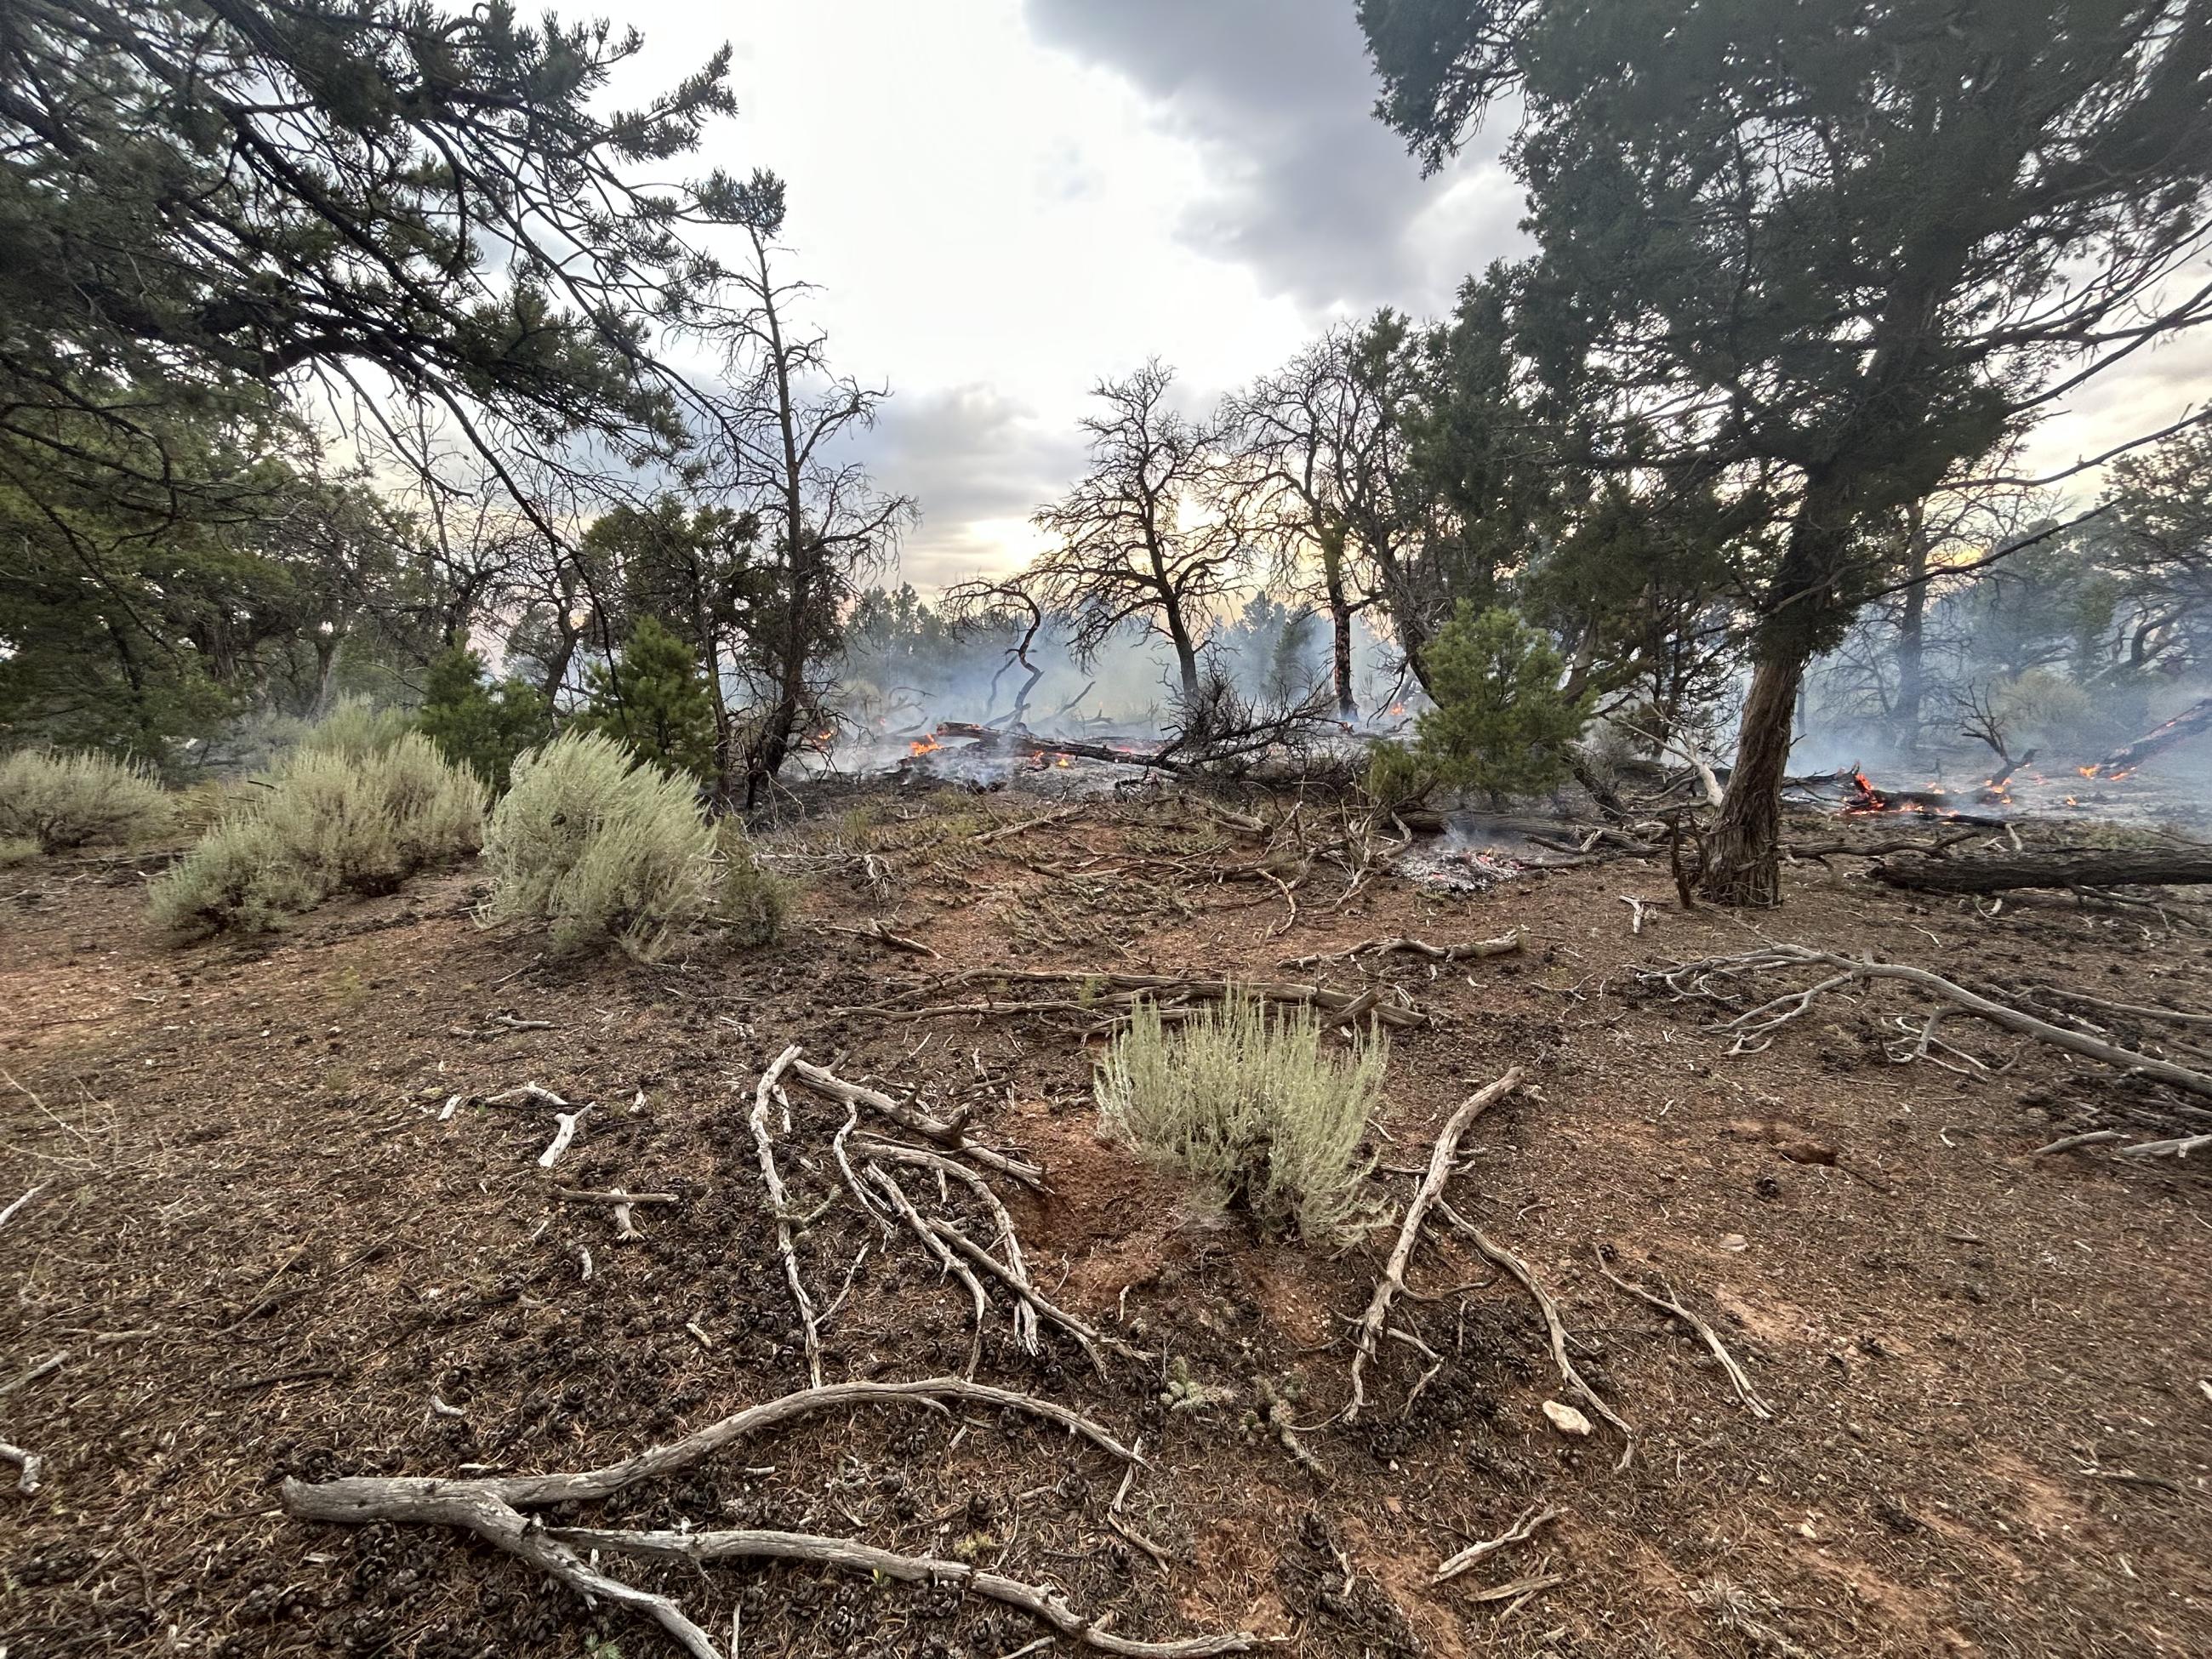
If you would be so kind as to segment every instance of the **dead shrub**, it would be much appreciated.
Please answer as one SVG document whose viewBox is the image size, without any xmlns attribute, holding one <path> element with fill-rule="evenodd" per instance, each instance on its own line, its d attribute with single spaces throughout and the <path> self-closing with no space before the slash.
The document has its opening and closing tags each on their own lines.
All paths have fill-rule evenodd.
<svg viewBox="0 0 2212 1659">
<path fill-rule="evenodd" d="M 456 860 L 477 848 L 482 839 L 485 791 L 471 774 L 446 762 L 426 738 L 408 733 L 381 750 L 302 747 L 284 763 L 265 789 L 252 791 L 151 889 L 155 919 L 179 933 L 268 931 L 337 893 L 388 893 L 420 870 Z"/>
<path fill-rule="evenodd" d="M 1320 1027 L 1311 1011 L 1237 995 L 1167 1027 L 1156 1004 L 1142 1001 L 1097 1071 L 1095 1097 L 1107 1127 L 1142 1156 L 1205 1182 L 1224 1204 L 1242 1206 L 1268 1232 L 1294 1231 L 1309 1241 L 1334 1242 L 1350 1237 L 1371 1218 L 1372 1207 L 1356 1194 L 1368 1170 L 1358 1152 L 1375 1109 L 1387 1060 L 1387 1043 L 1379 1033 L 1356 1042 L 1346 1058 L 1322 1052 Z"/>
<path fill-rule="evenodd" d="M 543 924 L 556 951 L 571 952 L 615 945 L 643 960 L 659 957 L 678 928 L 703 918 L 714 895 L 716 831 L 701 815 L 694 781 L 638 760 L 623 745 L 602 735 L 572 732 L 518 758 L 508 793 L 496 804 L 487 831 L 484 854 L 492 876 L 491 893 L 479 915 L 486 923 L 514 921 Z"/>
<path fill-rule="evenodd" d="M 48 854 L 90 845 L 128 843 L 158 833 L 171 822 L 171 803 L 157 782 L 143 769 L 97 752 L 24 750 L 0 758 L 0 838 L 32 840 Z"/>
</svg>

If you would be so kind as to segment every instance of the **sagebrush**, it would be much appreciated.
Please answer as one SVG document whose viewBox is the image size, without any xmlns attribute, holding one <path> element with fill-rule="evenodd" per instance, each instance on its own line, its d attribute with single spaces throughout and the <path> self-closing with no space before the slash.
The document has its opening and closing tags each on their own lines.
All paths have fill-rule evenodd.
<svg viewBox="0 0 2212 1659">
<path fill-rule="evenodd" d="M 695 781 L 639 761 L 623 745 L 596 733 L 571 732 L 517 759 L 509 790 L 493 810 L 483 851 L 493 884 L 480 919 L 542 923 L 556 951 L 568 952 L 615 945 L 643 959 L 661 954 L 677 929 L 704 918 L 714 896 L 716 831 L 700 812 Z"/>
<path fill-rule="evenodd" d="M 126 843 L 158 833 L 171 822 L 171 803 L 156 781 L 143 769 L 96 752 L 25 750 L 0 757 L 0 838 L 34 842 L 40 851 L 51 854 L 96 844 Z"/>
<path fill-rule="evenodd" d="M 412 873 L 464 857 L 481 844 L 486 790 L 471 774 L 445 761 L 426 738 L 405 732 L 379 750 L 303 746 L 282 765 L 264 789 L 252 791 L 150 890 L 155 920 L 181 933 L 268 931 L 339 892 L 373 894 L 391 891 Z"/>
<path fill-rule="evenodd" d="M 798 884 L 764 864 L 742 826 L 733 819 L 724 819 L 718 832 L 719 867 L 714 906 L 714 917 L 732 929 L 739 942 L 756 945 L 773 942 L 781 933 L 798 892 Z"/>
<path fill-rule="evenodd" d="M 1156 1004 L 1142 1001 L 1098 1068 L 1094 1092 L 1108 1128 L 1146 1158 L 1202 1181 L 1224 1204 L 1247 1209 L 1264 1231 L 1331 1242 L 1353 1234 L 1372 1214 L 1357 1190 L 1368 1171 L 1359 1152 L 1376 1105 L 1387 1061 L 1387 1043 L 1379 1033 L 1355 1041 L 1346 1057 L 1322 1051 L 1321 1029 L 1311 1012 L 1237 994 L 1167 1027 Z"/>
</svg>

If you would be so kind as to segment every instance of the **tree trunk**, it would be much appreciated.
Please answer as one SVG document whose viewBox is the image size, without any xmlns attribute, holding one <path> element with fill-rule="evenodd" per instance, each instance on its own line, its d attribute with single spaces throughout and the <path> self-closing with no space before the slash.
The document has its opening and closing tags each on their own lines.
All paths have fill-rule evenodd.
<svg viewBox="0 0 2212 1659">
<path fill-rule="evenodd" d="M 1353 684 L 1353 671 L 1352 611 L 1343 577 L 1343 532 L 1324 532 L 1322 543 L 1322 558 L 1326 601 L 1331 620 L 1333 677 L 1340 718 L 1348 722 L 1358 720 L 1358 711 Z"/>
<path fill-rule="evenodd" d="M 1927 598 L 1928 548 L 1921 504 L 1916 502 L 1909 511 L 1906 576 L 1912 585 L 1906 588 L 1897 640 L 1898 685 L 1894 713 L 1900 752 L 1911 756 L 1919 750 L 1924 691 L 1924 629 Z"/>
<path fill-rule="evenodd" d="M 1704 896 L 1718 904 L 1767 906 L 1779 902 L 1780 790 L 1791 747 L 1795 703 L 1805 665 L 1802 655 L 1764 656 L 1756 665 L 1742 715 L 1735 761 L 1718 817 L 1707 842 L 1700 885 Z"/>
<path fill-rule="evenodd" d="M 786 351 L 764 245 L 756 234 L 755 246 L 759 264 L 760 290 L 775 387 L 775 414 L 782 450 L 784 536 L 791 579 L 781 637 L 777 643 L 777 680 L 775 702 L 764 714 L 747 761 L 744 802 L 751 809 L 785 763 L 805 697 L 807 652 L 817 552 L 805 526 L 789 356 Z"/>
</svg>

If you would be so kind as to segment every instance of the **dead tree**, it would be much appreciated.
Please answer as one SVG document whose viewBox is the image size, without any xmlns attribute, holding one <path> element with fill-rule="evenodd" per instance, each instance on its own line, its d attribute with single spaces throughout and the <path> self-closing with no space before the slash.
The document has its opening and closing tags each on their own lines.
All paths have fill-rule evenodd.
<svg viewBox="0 0 2212 1659">
<path fill-rule="evenodd" d="M 1193 422 L 1167 404 L 1172 372 L 1154 360 L 1123 380 L 1101 381 L 1093 390 L 1106 409 L 1080 422 L 1089 439 L 1089 466 L 1064 498 L 1037 511 L 1032 521 L 1052 542 L 1030 565 L 1024 581 L 1045 605 L 1073 618 L 1072 645 L 1079 659 L 1089 663 L 1124 623 L 1137 623 L 1169 644 L 1182 692 L 1196 694 L 1209 611 L 1240 581 L 1246 562 L 1245 544 L 1224 508 L 1222 447 L 1212 424 Z"/>
<path fill-rule="evenodd" d="M 949 588 L 944 597 L 944 611 L 957 629 L 1020 629 L 1019 638 L 1006 649 L 1006 658 L 992 678 L 990 708 L 985 710 L 988 723 L 1023 728 L 1029 699 L 1045 672 L 1030 654 L 1046 619 L 1044 611 L 1020 579 L 991 580 L 979 578 Z M 1018 665 L 1025 675 L 1015 692 L 1012 708 L 1001 721 L 989 718 L 996 707 L 1000 682 L 1010 669 Z"/>
</svg>

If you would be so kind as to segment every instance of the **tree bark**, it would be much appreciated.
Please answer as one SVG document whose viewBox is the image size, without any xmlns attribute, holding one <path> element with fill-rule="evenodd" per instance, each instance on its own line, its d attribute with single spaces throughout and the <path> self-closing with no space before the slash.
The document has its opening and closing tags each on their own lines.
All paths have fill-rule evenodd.
<svg viewBox="0 0 2212 1659">
<path fill-rule="evenodd" d="M 1699 888 L 1704 896 L 1720 904 L 1768 906 L 1779 902 L 1780 792 L 1791 746 L 1795 704 L 1805 664 L 1801 655 L 1778 653 L 1758 660 L 1742 714 L 1736 758 L 1717 818 L 1708 840 Z"/>
<path fill-rule="evenodd" d="M 747 761 L 744 799 L 749 809 L 757 805 L 761 791 L 775 777 L 787 757 L 803 702 L 817 546 L 813 545 L 805 524 L 789 359 L 786 353 L 764 242 L 756 232 L 754 241 L 759 267 L 760 291 L 775 386 L 776 415 L 783 459 L 782 502 L 790 585 L 779 656 L 775 701 L 765 713 Z"/>
<path fill-rule="evenodd" d="M 1340 719 L 1353 722 L 1359 717 L 1353 682 L 1352 611 L 1343 576 L 1344 532 L 1340 529 L 1322 534 L 1322 557 L 1325 597 L 1331 621 L 1333 677 Z"/>
<path fill-rule="evenodd" d="M 1924 691 L 1924 629 L 1927 599 L 1928 547 L 1922 504 L 1917 502 L 1908 510 L 1906 576 L 1911 585 L 1905 589 L 1897 640 L 1898 685 L 1894 711 L 1900 753 L 1911 755 L 1918 753 Z"/>
<path fill-rule="evenodd" d="M 2142 849 L 2079 848 L 2014 855 L 1952 859 L 1905 853 L 1874 865 L 1869 873 L 1877 881 L 1907 890 L 1959 894 L 1981 894 L 2028 888 L 2065 889 L 2125 885 L 2180 885 L 2212 884 L 2212 849 L 2174 848 Z"/>
</svg>

